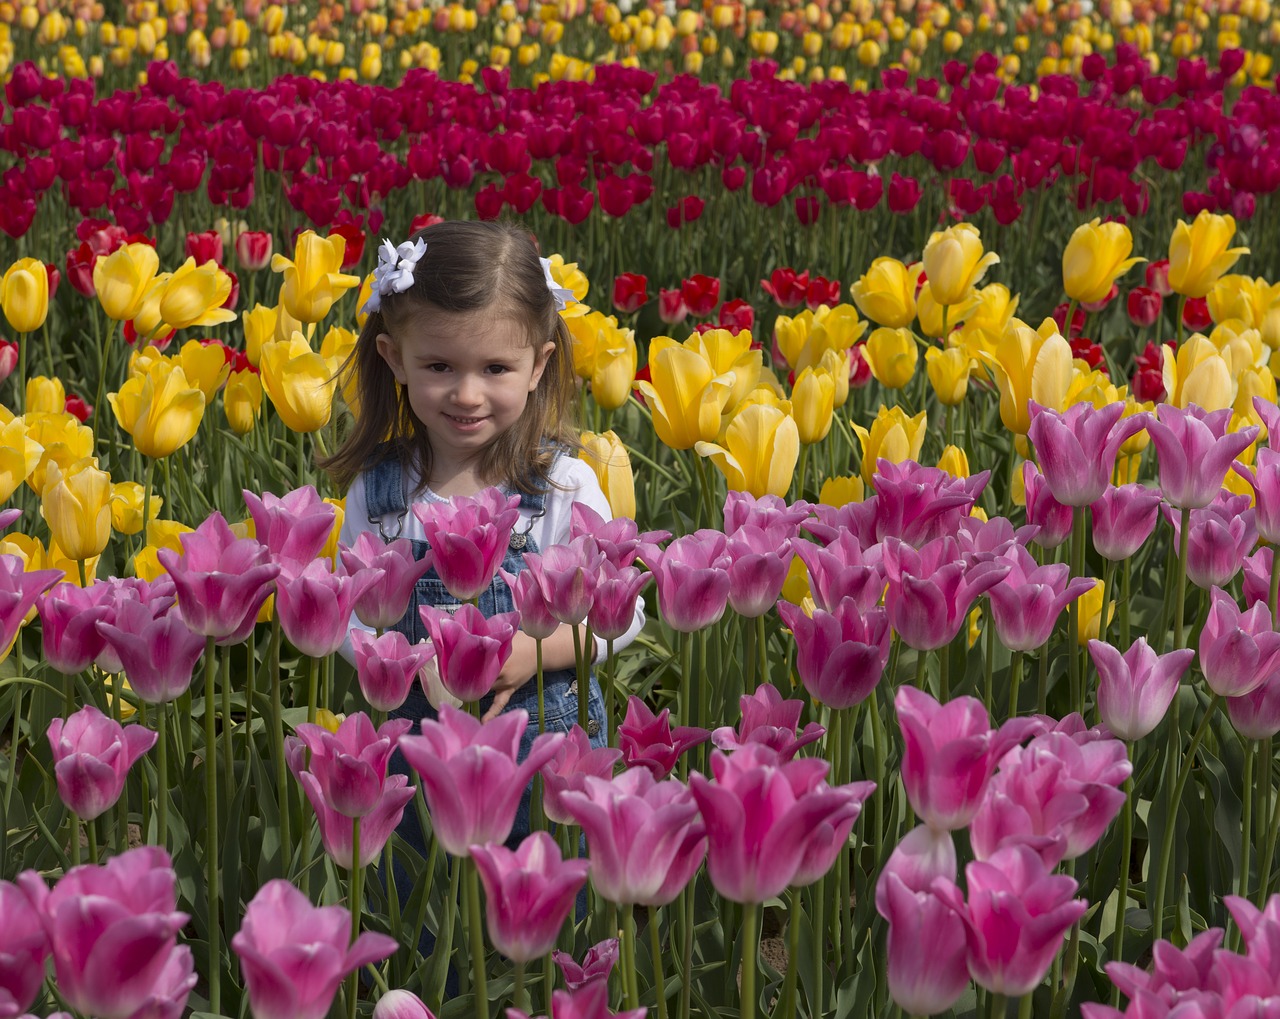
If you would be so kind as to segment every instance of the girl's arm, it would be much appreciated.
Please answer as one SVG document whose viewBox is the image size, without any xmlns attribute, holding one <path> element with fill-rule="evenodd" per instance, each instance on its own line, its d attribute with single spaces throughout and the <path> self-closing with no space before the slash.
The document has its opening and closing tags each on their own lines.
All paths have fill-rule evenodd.
<svg viewBox="0 0 1280 1019">
<path fill-rule="evenodd" d="M 537 669 L 536 641 L 522 631 L 516 631 L 511 653 L 493 686 L 494 701 L 481 720 L 487 721 L 496 716 L 504 709 L 515 691 L 535 677 Z M 542 641 L 543 663 L 544 673 L 576 666 L 573 627 L 562 623 L 553 634 Z M 579 640 L 585 640 L 585 626 L 578 626 Z"/>
</svg>

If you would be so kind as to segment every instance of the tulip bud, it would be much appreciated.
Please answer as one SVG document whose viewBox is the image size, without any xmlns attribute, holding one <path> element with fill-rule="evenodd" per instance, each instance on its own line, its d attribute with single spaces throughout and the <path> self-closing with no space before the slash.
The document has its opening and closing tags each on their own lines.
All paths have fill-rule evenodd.
<svg viewBox="0 0 1280 1019">
<path fill-rule="evenodd" d="M 611 430 L 600 434 L 583 432 L 581 438 L 583 449 L 580 455 L 591 467 L 596 474 L 614 516 L 634 518 L 636 511 L 633 472 L 628 450 L 615 433 Z"/>
<path fill-rule="evenodd" d="M 76 461 L 64 471 L 56 462 L 49 465 L 46 485 L 42 495 L 42 511 L 53 539 L 69 559 L 83 561 L 96 557 L 105 549 L 111 534 L 111 483 L 109 474 L 96 468 L 96 459 L 86 457 Z"/>
<path fill-rule="evenodd" d="M 39 328 L 46 321 L 49 299 L 49 288 L 46 267 L 38 259 L 24 258 L 16 262 L 6 271 L 0 284 L 0 304 L 9 323 L 16 331 L 26 333 Z"/>
</svg>

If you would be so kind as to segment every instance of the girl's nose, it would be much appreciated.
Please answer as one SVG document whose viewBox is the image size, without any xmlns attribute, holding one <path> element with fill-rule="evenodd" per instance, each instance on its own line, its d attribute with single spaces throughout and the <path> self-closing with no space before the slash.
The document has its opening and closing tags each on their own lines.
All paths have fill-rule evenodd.
<svg viewBox="0 0 1280 1019">
<path fill-rule="evenodd" d="M 480 400 L 480 387 L 477 380 L 469 374 L 463 373 L 458 376 L 453 395 L 454 402 L 463 406 L 473 406 Z"/>
</svg>

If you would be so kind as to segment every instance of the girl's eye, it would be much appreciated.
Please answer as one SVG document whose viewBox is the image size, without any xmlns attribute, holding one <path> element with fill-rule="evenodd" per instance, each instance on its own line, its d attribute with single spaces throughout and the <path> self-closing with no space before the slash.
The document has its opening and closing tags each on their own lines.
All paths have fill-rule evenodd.
<svg viewBox="0 0 1280 1019">
<path fill-rule="evenodd" d="M 442 373 L 449 370 L 449 366 L 443 363 L 432 363 L 427 366 L 427 371 L 438 373 Z"/>
<path fill-rule="evenodd" d="M 487 371 L 491 374 L 497 375 L 506 373 L 509 370 L 507 366 L 499 364 L 495 364 L 488 366 Z"/>
</svg>

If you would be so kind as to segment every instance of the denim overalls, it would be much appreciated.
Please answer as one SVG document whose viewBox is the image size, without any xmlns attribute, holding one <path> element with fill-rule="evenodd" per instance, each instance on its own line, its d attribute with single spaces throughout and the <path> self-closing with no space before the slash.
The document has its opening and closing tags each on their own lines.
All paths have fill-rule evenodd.
<svg viewBox="0 0 1280 1019">
<path fill-rule="evenodd" d="M 379 461 L 363 473 L 369 521 L 388 542 L 399 536 L 408 508 L 405 476 L 396 457 Z M 573 668 L 544 673 L 545 731 L 566 732 L 578 721 L 577 682 Z M 428 636 L 418 611 L 419 605 L 456 606 L 460 602 L 449 594 L 433 567 L 419 580 L 405 616 L 395 626 L 412 644 Z M 539 732 L 536 679 L 532 679 L 514 692 L 505 710 L 523 708 L 530 716 L 518 753 L 523 761 Z M 409 718 L 414 722 L 410 734 L 420 733 L 419 721 L 437 717 L 420 684 L 413 683 L 406 703 L 391 713 L 392 718 Z M 511 591 L 499 575 L 480 596 L 477 605 L 486 618 L 515 609 Z M 593 747 L 603 747 L 607 744 L 602 693 L 594 676 L 590 679 L 588 736 Z M 513 533 L 501 567 L 513 575 L 525 569 L 524 553 L 540 551 L 527 529 Z M 397 832 L 425 858 L 428 853 L 415 810 L 407 809 Z M 524 791 L 509 844 L 513 849 L 530 831 L 531 784 Z M 546 494 L 521 495 L 520 509 L 531 511 L 536 519 L 544 510 Z M 398 750 L 392 758 L 391 771 L 413 776 Z M 410 539 L 415 558 L 421 559 L 429 547 L 427 541 Z M 492 703 L 492 694 L 481 701 L 482 713 Z"/>
</svg>

